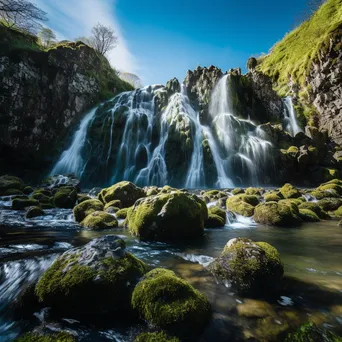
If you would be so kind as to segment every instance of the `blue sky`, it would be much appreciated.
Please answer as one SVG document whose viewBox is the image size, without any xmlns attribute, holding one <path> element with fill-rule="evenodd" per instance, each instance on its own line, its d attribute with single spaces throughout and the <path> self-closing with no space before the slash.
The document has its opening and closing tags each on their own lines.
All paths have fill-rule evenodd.
<svg viewBox="0 0 342 342">
<path fill-rule="evenodd" d="M 244 68 L 249 56 L 265 53 L 296 24 L 306 8 L 308 0 L 290 0 L 283 2 L 272 0 L 263 0 L 258 2 L 254 0 L 144 0 L 35 0 L 39 6 L 48 12 L 49 21 L 47 25 L 56 31 L 60 39 L 73 39 L 79 36 L 89 34 L 92 26 L 98 22 L 113 26 L 118 33 L 120 44 L 109 56 L 112 64 L 120 70 L 136 73 L 142 80 L 144 84 L 166 83 L 168 79 L 176 77 L 183 81 L 187 69 L 194 69 L 199 65 L 204 66 L 215 65 L 225 70 L 237 67 Z"/>
</svg>

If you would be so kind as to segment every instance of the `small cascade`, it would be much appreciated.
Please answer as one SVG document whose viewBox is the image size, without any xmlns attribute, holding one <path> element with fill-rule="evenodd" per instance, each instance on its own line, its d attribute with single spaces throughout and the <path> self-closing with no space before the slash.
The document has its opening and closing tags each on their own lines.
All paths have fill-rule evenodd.
<svg viewBox="0 0 342 342">
<path fill-rule="evenodd" d="M 74 135 L 71 145 L 67 150 L 63 152 L 60 158 L 57 162 L 50 174 L 52 175 L 57 174 L 69 174 L 73 173 L 80 177 L 84 168 L 85 163 L 81 153 L 83 148 L 86 143 L 87 134 L 87 130 L 90 123 L 93 119 L 95 115 L 97 108 L 93 108 L 89 113 L 85 115 L 80 124 L 79 128 Z"/>
<path fill-rule="evenodd" d="M 261 128 L 255 125 L 252 121 L 238 118 L 233 113 L 231 102 L 231 93 L 229 85 L 229 75 L 224 75 L 214 88 L 211 98 L 209 112 L 213 120 L 212 124 L 213 130 L 216 135 L 221 147 L 221 155 L 220 159 L 224 161 L 223 169 L 229 176 L 233 174 L 239 179 L 250 184 L 259 184 L 266 168 L 271 156 L 272 143 L 264 139 L 264 133 Z M 212 145 L 210 150 L 214 151 Z"/>
<path fill-rule="evenodd" d="M 302 132 L 302 130 L 298 124 L 296 116 L 296 112 L 293 103 L 292 99 L 289 95 L 288 97 L 284 98 L 285 109 L 284 110 L 284 129 L 290 133 L 290 135 L 294 137 L 297 133 Z"/>
</svg>

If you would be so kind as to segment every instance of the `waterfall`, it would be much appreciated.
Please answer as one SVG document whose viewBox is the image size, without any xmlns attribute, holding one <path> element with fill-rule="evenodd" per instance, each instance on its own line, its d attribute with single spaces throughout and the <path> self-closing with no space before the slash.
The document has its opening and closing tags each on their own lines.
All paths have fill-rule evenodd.
<svg viewBox="0 0 342 342">
<path fill-rule="evenodd" d="M 75 133 L 70 147 L 64 151 L 53 169 L 51 174 L 62 174 L 75 173 L 86 184 L 93 186 L 106 186 L 124 180 L 129 180 L 140 186 L 152 185 L 161 186 L 167 185 L 190 188 L 202 188 L 206 187 L 231 188 L 237 182 L 243 185 L 262 184 L 272 165 L 272 145 L 265 137 L 265 132 L 251 121 L 236 116 L 232 104 L 233 89 L 230 88 L 230 76 L 226 75 L 221 78 L 212 91 L 209 103 L 209 119 L 204 126 L 200 114 L 191 104 L 185 86 L 181 85 L 180 91 L 170 95 L 170 89 L 161 85 L 154 85 L 123 93 L 89 112 L 82 120 L 79 127 Z"/>
<path fill-rule="evenodd" d="M 299 127 L 296 116 L 296 112 L 293 103 L 292 98 L 289 96 L 283 99 L 285 105 L 284 114 L 284 129 L 290 133 L 290 135 L 294 137 L 297 133 L 302 132 L 302 129 Z"/>
<path fill-rule="evenodd" d="M 215 160 L 222 159 L 226 165 L 219 165 L 215 162 L 217 169 L 223 168 L 224 172 L 222 177 L 229 176 L 230 179 L 234 173 L 241 181 L 246 181 L 250 184 L 260 184 L 260 179 L 268 165 L 271 155 L 272 144 L 263 138 L 263 133 L 262 129 L 249 120 L 239 118 L 234 115 L 231 100 L 232 96 L 230 86 L 230 75 L 224 75 L 214 88 L 211 97 L 209 112 L 213 120 L 212 125 L 214 131 L 221 146 L 221 152 L 216 152 L 224 157 L 213 156 Z M 218 150 L 211 145 L 211 151 Z M 206 135 L 210 136 L 208 130 Z"/>
<path fill-rule="evenodd" d="M 83 118 L 78 129 L 74 135 L 71 145 L 67 150 L 63 152 L 60 158 L 57 162 L 50 174 L 52 175 L 57 174 L 69 174 L 73 173 L 79 177 L 81 177 L 84 166 L 84 161 L 81 154 L 83 148 L 86 142 L 87 134 L 87 130 L 90 123 L 93 118 L 94 118 L 97 108 L 94 108 Z"/>
</svg>

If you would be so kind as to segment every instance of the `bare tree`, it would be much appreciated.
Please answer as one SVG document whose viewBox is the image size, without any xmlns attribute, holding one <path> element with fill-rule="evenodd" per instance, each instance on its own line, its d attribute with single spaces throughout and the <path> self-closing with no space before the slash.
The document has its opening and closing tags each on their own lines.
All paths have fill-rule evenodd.
<svg viewBox="0 0 342 342">
<path fill-rule="evenodd" d="M 29 1 L 23 0 L 0 0 L 0 18 L 7 26 L 11 27 L 15 26 L 21 29 L 26 30 L 30 32 L 35 32 L 41 26 L 40 23 L 42 21 L 47 21 L 46 13 L 42 10 Z"/>
<path fill-rule="evenodd" d="M 46 48 L 52 45 L 56 40 L 56 36 L 54 32 L 50 29 L 45 27 L 39 31 L 38 36 L 40 39 L 42 46 Z"/>
<path fill-rule="evenodd" d="M 117 46 L 118 38 L 115 34 L 115 30 L 110 27 L 105 26 L 99 23 L 97 25 L 93 27 L 92 32 L 92 37 L 90 38 L 91 46 L 102 55 L 104 55 L 108 52 L 113 49 Z"/>
<path fill-rule="evenodd" d="M 120 72 L 119 75 L 120 78 L 129 83 L 135 88 L 139 88 L 142 87 L 142 83 L 140 78 L 136 75 L 131 73 L 125 72 Z"/>
</svg>

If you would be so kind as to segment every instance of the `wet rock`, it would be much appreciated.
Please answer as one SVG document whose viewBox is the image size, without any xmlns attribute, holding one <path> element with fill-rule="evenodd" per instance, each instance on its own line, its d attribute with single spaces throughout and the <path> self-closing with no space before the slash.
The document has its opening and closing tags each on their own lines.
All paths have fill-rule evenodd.
<svg viewBox="0 0 342 342">
<path fill-rule="evenodd" d="M 50 176 L 42 181 L 40 185 L 41 188 L 47 188 L 54 189 L 66 186 L 69 187 L 73 187 L 77 189 L 79 189 L 80 181 L 75 175 L 71 174 L 69 175 L 56 175 Z"/>
<path fill-rule="evenodd" d="M 71 315 L 106 314 L 116 312 L 121 314 L 130 307 L 131 294 L 135 285 L 139 279 L 147 270 L 147 266 L 141 261 L 126 251 L 125 242 L 115 235 L 108 235 L 94 240 L 82 247 L 72 249 L 59 256 L 39 280 L 36 289 L 36 293 L 43 304 L 50 307 L 58 313 Z"/>
<path fill-rule="evenodd" d="M 313 212 L 321 219 L 328 219 L 331 217 L 315 202 L 302 202 L 298 207 L 299 210 L 304 209 L 308 209 Z"/>
<path fill-rule="evenodd" d="M 342 204 L 342 199 L 340 198 L 324 198 L 320 200 L 316 203 L 325 211 L 334 211 L 338 209 Z"/>
<path fill-rule="evenodd" d="M 320 219 L 317 214 L 313 211 L 309 209 L 299 209 L 299 216 L 303 221 L 308 222 L 319 222 L 320 220 Z"/>
<path fill-rule="evenodd" d="M 166 334 L 167 333 L 161 332 L 154 332 L 152 333 L 142 333 L 137 336 L 134 341 L 135 342 L 180 342 L 180 340 L 179 339 L 175 337 L 171 337 Z"/>
<path fill-rule="evenodd" d="M 125 208 L 118 210 L 116 213 L 116 217 L 119 219 L 126 219 L 128 211 L 131 208 Z"/>
<path fill-rule="evenodd" d="M 54 197 L 53 201 L 55 206 L 58 208 L 72 209 L 75 205 L 77 200 L 77 189 L 73 187 L 66 186 L 58 189 L 54 196 Z"/>
<path fill-rule="evenodd" d="M 76 221 L 78 222 L 82 222 L 86 217 L 87 216 L 96 211 L 102 211 L 104 210 L 104 206 L 102 202 L 96 199 L 90 199 L 92 200 L 87 200 L 82 202 L 73 208 L 73 213 Z"/>
<path fill-rule="evenodd" d="M 214 275 L 224 280 L 230 285 L 239 293 L 249 295 L 254 295 L 267 294 L 278 289 L 284 272 L 279 254 L 275 248 L 264 242 L 254 242 L 251 240 L 243 238 L 237 238 L 229 240 L 220 256 L 211 263 L 208 268 Z"/>
<path fill-rule="evenodd" d="M 26 195 L 30 195 L 34 190 L 31 186 L 27 186 L 23 189 L 23 193 Z"/>
<path fill-rule="evenodd" d="M 84 220 L 81 223 L 81 225 L 91 229 L 94 230 L 109 229 L 118 227 L 118 223 L 115 217 L 115 216 L 112 215 L 106 212 L 100 211 L 96 211 L 86 216 Z"/>
<path fill-rule="evenodd" d="M 132 306 L 137 311 L 141 318 L 147 321 L 148 323 L 185 338 L 195 336 L 201 332 L 205 327 L 209 320 L 211 315 L 211 309 L 210 304 L 206 297 L 185 281 L 177 277 L 173 271 L 158 268 L 151 271 L 145 275 L 143 279 L 139 282 L 134 290 L 132 297 Z"/>
<path fill-rule="evenodd" d="M 35 206 L 28 208 L 27 213 L 26 211 L 25 218 L 31 219 L 29 218 L 32 218 L 42 216 L 44 215 L 44 211 L 39 207 Z"/>
<path fill-rule="evenodd" d="M 268 202 L 259 205 L 255 208 L 254 217 L 255 222 L 259 223 L 273 226 L 288 227 L 295 227 L 301 225 L 301 220 L 299 216 L 298 206 L 295 204 L 291 205 L 290 203 L 281 203 L 279 202 Z"/>
<path fill-rule="evenodd" d="M 145 194 L 143 190 L 132 183 L 127 181 L 123 181 L 116 184 L 108 188 L 103 189 L 99 194 L 99 199 L 105 204 L 106 204 L 114 200 L 120 200 L 123 208 L 129 207 L 133 205 L 139 198 L 145 197 Z"/>
<path fill-rule="evenodd" d="M 14 198 L 12 202 L 12 209 L 15 210 L 23 210 L 28 207 L 35 206 L 39 206 L 39 202 L 37 200 L 30 198 L 24 199 Z"/>
<path fill-rule="evenodd" d="M 179 191 L 157 195 L 139 199 L 128 212 L 127 217 L 127 225 L 131 233 L 143 240 L 170 241 L 189 239 L 198 237 L 203 235 L 204 223 L 208 216 L 208 212 L 205 202 L 200 199 L 197 196 Z"/>
<path fill-rule="evenodd" d="M 284 198 L 288 199 L 289 198 L 296 198 L 301 197 L 301 193 L 292 185 L 288 183 L 281 188 L 280 187 L 280 191 Z"/>
<path fill-rule="evenodd" d="M 226 205 L 227 209 L 233 211 L 233 212 L 243 216 L 249 217 L 253 216 L 255 207 L 259 202 L 258 197 L 253 195 L 239 194 L 241 195 L 236 195 L 228 198 L 226 202 Z"/>
<path fill-rule="evenodd" d="M 82 194 L 78 194 L 77 196 L 77 200 L 78 204 L 79 204 L 87 200 L 93 199 L 90 197 L 90 196 Z"/>
</svg>

